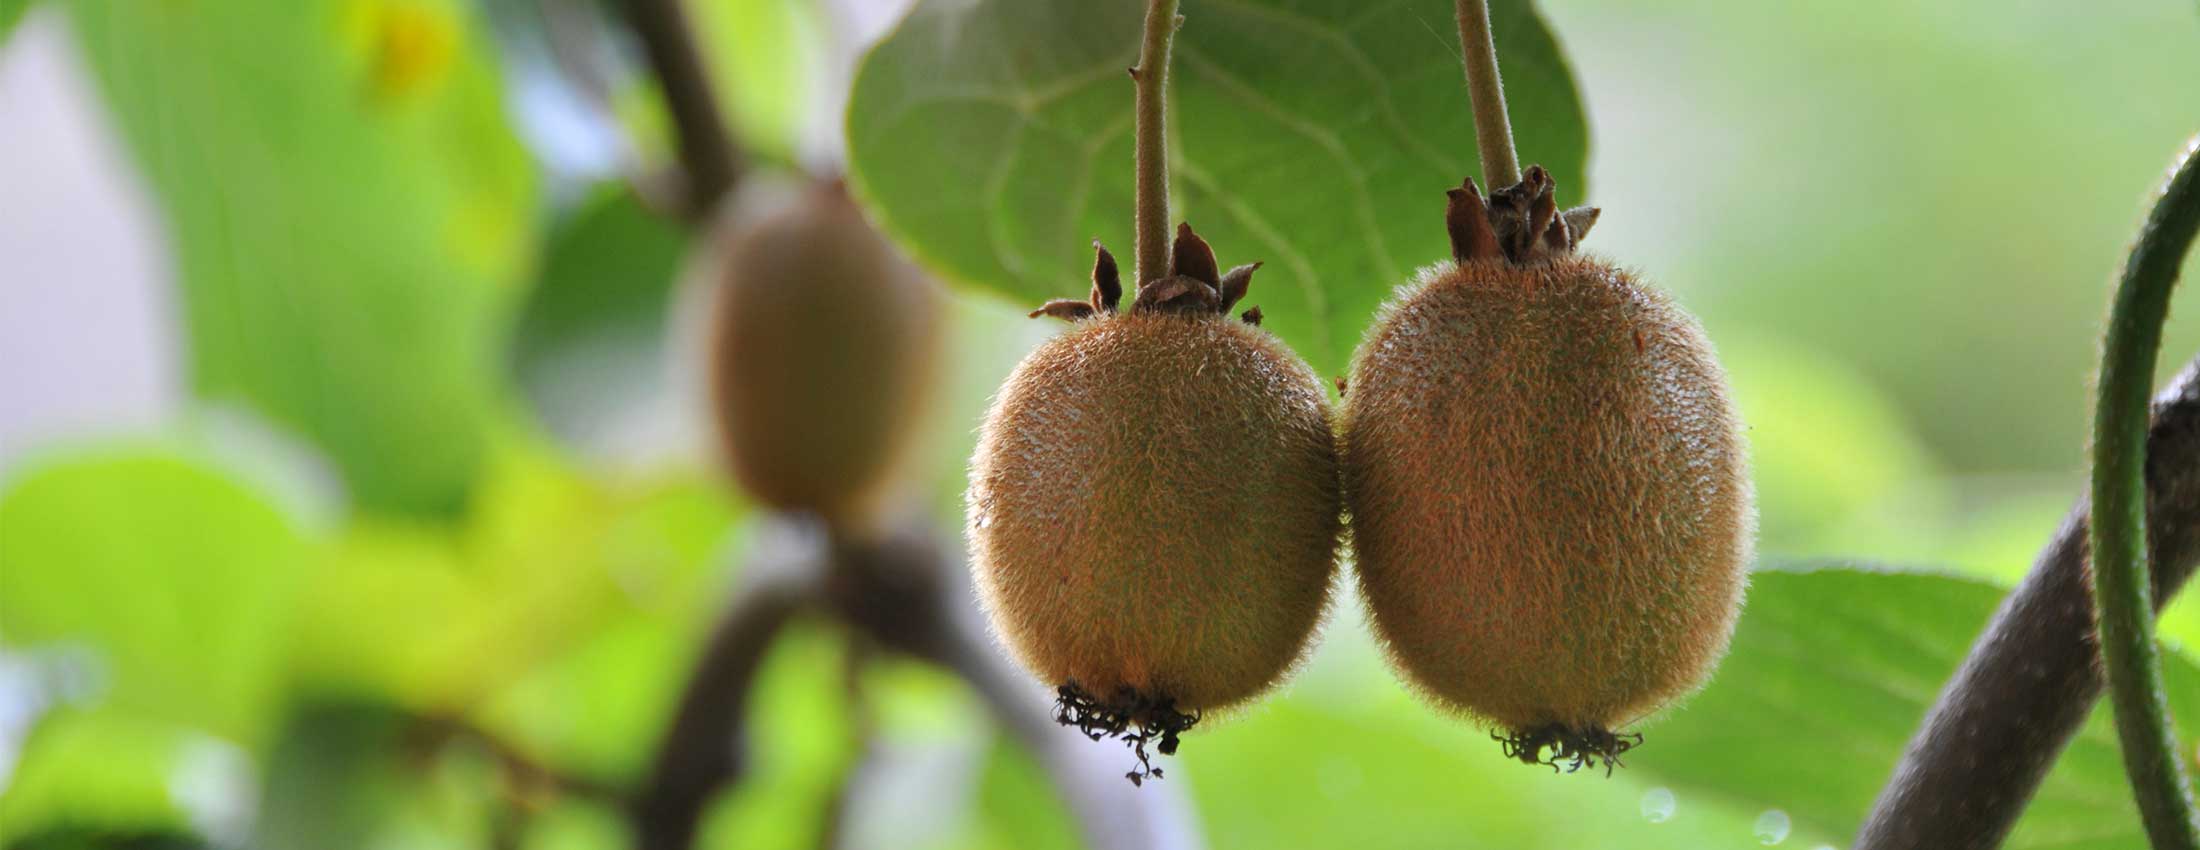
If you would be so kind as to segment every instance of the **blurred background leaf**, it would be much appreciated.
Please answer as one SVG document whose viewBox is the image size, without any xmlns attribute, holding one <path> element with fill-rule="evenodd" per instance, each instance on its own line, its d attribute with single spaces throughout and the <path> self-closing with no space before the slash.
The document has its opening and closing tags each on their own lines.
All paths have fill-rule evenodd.
<svg viewBox="0 0 2200 850">
<path fill-rule="evenodd" d="M 292 601 L 308 567 L 307 545 L 287 518 L 246 484 L 216 468 L 162 449 L 147 448 L 60 459 L 27 471 L 0 493 L 0 636 L 14 646 L 81 646 L 90 650 L 89 671 L 113 705 L 138 714 L 245 743 L 258 743 L 280 696 L 283 643 L 269 638 L 289 628 Z"/>
<path fill-rule="evenodd" d="M 1430 0 L 1375 5 L 1229 0 L 1187 5 L 1172 76 L 1173 212 L 1194 224 L 1227 265 L 1265 260 L 1248 301 L 1264 306 L 1266 323 L 1324 375 L 1339 374 L 1378 304 L 1415 269 L 1448 256 L 1442 194 L 1478 169 L 1450 2 Z M 865 59 L 854 85 L 847 126 L 853 184 L 883 227 L 944 279 L 1030 305 L 1086 292 L 1095 236 L 1121 257 L 1131 257 L 1131 85 L 1123 70 L 1135 63 L 1140 14 L 1135 3 L 926 1 Z M 1570 72 L 1549 32 L 1525 0 L 1493 3 L 1492 18 L 1522 157 L 1554 171 L 1563 204 L 1583 199 L 1587 133 Z"/>
<path fill-rule="evenodd" d="M 593 186 L 582 200 L 548 227 L 537 279 L 520 311 L 509 354 L 517 382 L 542 422 L 568 444 L 599 452 L 619 450 L 620 426 L 631 421 L 634 408 L 646 408 L 667 393 L 667 330 L 677 275 L 688 248 L 688 235 L 675 224 L 646 210 L 632 190 L 619 184 Z M 645 431 L 641 438 L 663 438 Z"/>
<path fill-rule="evenodd" d="M 4 46 L 8 37 L 20 22 L 29 8 L 30 0 L 0 0 L 0 46 Z"/>
<path fill-rule="evenodd" d="M 163 204 L 180 267 L 194 389 L 203 397 L 242 403 L 303 434 L 328 453 L 361 506 L 416 515 L 449 515 L 463 504 L 485 449 L 485 430 L 500 394 L 494 371 L 495 310 L 510 294 L 534 240 L 533 167 L 505 125 L 496 68 L 482 53 L 468 7 L 455 0 L 268 0 L 186 4 L 88 0 L 70 5 L 85 53 L 121 132 Z"/>
<path fill-rule="evenodd" d="M 185 812 L 172 795 L 169 782 L 190 736 L 177 727 L 121 711 L 69 709 L 51 715 L 24 744 L 7 794 L 0 796 L 0 847 L 103 847 L 114 835 L 189 830 L 191 825 Z"/>
</svg>

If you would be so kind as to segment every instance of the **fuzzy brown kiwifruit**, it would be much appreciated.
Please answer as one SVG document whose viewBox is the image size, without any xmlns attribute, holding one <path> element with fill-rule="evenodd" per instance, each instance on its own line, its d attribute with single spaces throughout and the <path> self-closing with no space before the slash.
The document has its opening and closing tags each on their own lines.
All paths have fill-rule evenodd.
<svg viewBox="0 0 2200 850">
<path fill-rule="evenodd" d="M 839 181 L 816 181 L 758 211 L 734 207 L 704 272 L 714 288 L 709 366 L 712 408 L 726 462 L 741 488 L 764 504 L 783 510 L 812 512 L 837 525 L 867 522 L 901 458 L 934 382 L 944 300 L 934 284 L 871 227 Z"/>
<path fill-rule="evenodd" d="M 1699 688 L 1724 653 L 1738 615 L 1752 553 L 1754 510 L 1742 436 L 1723 372 L 1700 325 L 1664 295 L 1608 263 L 1573 251 L 1596 211 L 1557 212 L 1547 172 L 1531 167 L 1527 178 L 1484 199 L 1471 182 L 1450 194 L 1454 260 L 1427 269 L 1384 308 L 1356 355 L 1340 417 L 1343 467 L 1360 583 L 1373 624 L 1398 668 L 1434 702 L 1492 723 L 1509 756 L 1542 764 L 1610 765 L 1641 738 L 1615 731 Z"/>
<path fill-rule="evenodd" d="M 1309 366 L 1258 325 L 1258 308 L 1231 315 L 1258 264 L 1221 273 L 1208 246 L 1187 227 L 1179 228 L 1171 274 L 1141 285 L 1131 310 L 1117 312 L 1121 293 L 1113 258 L 1099 249 L 1090 299 L 1053 301 L 1034 313 L 1073 320 L 1072 329 L 1035 349 L 1006 380 L 986 418 L 972 466 L 967 526 L 977 583 L 999 639 L 1037 676 L 1058 690 L 1062 721 L 1094 736 L 1124 736 L 1140 751 L 1154 738 L 1165 755 L 1201 713 L 1241 704 L 1276 685 L 1304 650 L 1322 614 L 1335 570 L 1342 516 L 1335 448 L 1325 396 Z"/>
</svg>

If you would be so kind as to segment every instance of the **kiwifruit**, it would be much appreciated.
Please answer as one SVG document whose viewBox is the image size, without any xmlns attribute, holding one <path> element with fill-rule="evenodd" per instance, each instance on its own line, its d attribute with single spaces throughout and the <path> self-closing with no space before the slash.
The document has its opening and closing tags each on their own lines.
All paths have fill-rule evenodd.
<svg viewBox="0 0 2200 850">
<path fill-rule="evenodd" d="M 1169 274 L 1141 285 L 1131 310 L 1117 312 L 1121 292 L 1115 260 L 1098 244 L 1090 299 L 1052 301 L 1032 314 L 1069 319 L 1074 327 L 1035 349 L 1008 377 L 984 422 L 968 491 L 968 529 L 977 584 L 998 638 L 1039 678 L 1058 689 L 1060 720 L 1094 737 L 1123 736 L 1137 749 L 1142 767 L 1129 775 L 1135 783 L 1147 776 L 1145 742 L 1156 738 L 1164 755 L 1203 713 L 1244 703 L 1278 683 L 1305 649 L 1322 613 L 1333 577 L 1342 521 L 1335 445 L 1325 396 L 1310 367 L 1259 325 L 1258 308 L 1231 317 L 1257 263 L 1221 273 L 1210 248 L 1187 226 L 1179 227 Z"/>
<path fill-rule="evenodd" d="M 1432 701 L 1493 724 L 1507 754 L 1532 763 L 1609 766 L 1641 737 L 1614 732 L 1700 687 L 1724 653 L 1737 618 L 1753 548 L 1754 512 L 1743 441 L 1722 370 L 1700 325 L 1664 295 L 1608 262 L 1574 252 L 1597 210 L 1557 211 L 1548 173 L 1532 167 L 1521 182 L 1484 198 L 1471 180 L 1451 193 L 1446 217 L 1455 257 L 1425 270 L 1384 307 L 1356 354 L 1340 419 L 1343 469 L 1359 580 L 1373 624 L 1396 667 Z"/>
<path fill-rule="evenodd" d="M 838 180 L 818 180 L 781 197 L 728 207 L 704 274 L 715 288 L 708 368 L 713 411 L 726 464 L 743 490 L 771 508 L 815 513 L 834 525 L 867 522 L 904 451 L 923 403 L 931 393 L 941 334 L 942 297 L 935 285 L 870 226 Z"/>
</svg>

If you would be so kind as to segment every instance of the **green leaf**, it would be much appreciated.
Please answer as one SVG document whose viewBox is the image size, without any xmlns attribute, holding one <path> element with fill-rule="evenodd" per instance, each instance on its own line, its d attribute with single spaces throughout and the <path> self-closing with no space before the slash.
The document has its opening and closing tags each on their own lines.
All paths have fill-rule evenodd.
<svg viewBox="0 0 2200 850">
<path fill-rule="evenodd" d="M 633 193 L 620 185 L 600 188 L 548 232 L 537 282 L 522 310 L 512 344 L 511 358 L 522 388 L 549 426 L 573 443 L 605 430 L 604 418 L 646 403 L 652 393 L 664 390 L 664 352 L 670 297 L 688 243 L 683 230 L 645 210 Z"/>
<path fill-rule="evenodd" d="M 498 312 L 530 254 L 535 177 L 525 154 L 505 123 L 495 71 L 460 0 L 241 0 L 145 3 L 138 0 L 85 0 L 70 4 L 83 50 L 121 132 L 163 206 L 178 262 L 194 387 L 205 398 L 244 403 L 312 440 L 333 459 L 360 505 L 415 514 L 446 514 L 462 504 L 484 451 L 497 394 L 495 344 Z"/>
<path fill-rule="evenodd" d="M 186 813 L 170 794 L 169 779 L 192 736 L 175 726 L 119 711 L 61 709 L 40 719 L 25 740 L 0 798 L 0 846 L 72 846 L 56 833 L 108 835 L 175 830 L 188 826 Z"/>
<path fill-rule="evenodd" d="M 387 705 L 347 702 L 305 702 L 296 707 L 266 761 L 263 788 L 250 846 L 266 848 L 313 848 L 317 850 L 366 850 L 389 847 L 454 848 L 490 846 L 491 821 L 502 787 L 491 759 L 470 744 L 452 744 L 436 737 L 434 727 Z"/>
<path fill-rule="evenodd" d="M 1658 792 L 1656 777 L 1637 771 L 1565 775 L 1505 758 L 1485 729 L 1431 708 L 1401 685 L 1386 667 L 1356 599 L 1337 607 L 1317 655 L 1284 694 L 1232 715 L 1208 717 L 1184 739 L 1178 755 L 1165 760 L 1166 780 L 1192 793 L 1208 844 L 1217 850 L 1288 847 L 1541 848 L 1624 848 L 1643 850 L 1753 846 L 1749 828 L 1756 810 L 1737 810 L 1700 795 L 1682 792 L 1675 810 L 1661 819 L 1646 819 L 1644 797 Z M 1786 846 L 1812 848 L 1821 836 L 1799 828 Z M 1128 770 L 1131 755 L 1110 741 Z"/>
<path fill-rule="evenodd" d="M 0 46 L 4 46 L 13 30 L 23 19 L 29 7 L 30 0 L 0 0 Z"/>
<path fill-rule="evenodd" d="M 9 645 L 82 644 L 96 652 L 112 705 L 250 744 L 261 738 L 277 688 L 283 642 L 269 638 L 288 626 L 289 603 L 308 562 L 307 548 L 287 519 L 247 486 L 219 471 L 173 455 L 144 449 L 53 462 L 29 471 L 0 493 L 0 639 Z"/>
<path fill-rule="evenodd" d="M 1653 773 L 1757 806 L 1786 810 L 1797 824 L 1845 839 L 1852 837 L 1913 732 L 2006 592 L 1982 581 L 1938 575 L 1825 569 L 1803 572 L 1761 571 L 1753 576 L 1747 607 L 1729 655 L 1709 688 L 1666 720 L 1648 725 L 1649 744 L 1628 758 L 1629 769 Z M 2009 848 L 2077 846 L 2142 850 L 2147 846 L 2121 767 L 2109 709 L 2103 704 L 2063 755 L 2005 846 Z M 2200 732 L 2200 670 L 2181 656 L 2170 655 L 2166 673 L 2185 742 Z"/>
<path fill-rule="evenodd" d="M 356 523 L 329 548 L 325 565 L 301 595 L 291 644 L 294 681 L 312 693 L 385 702 L 423 713 L 464 713 L 490 700 L 499 733 L 528 732 L 526 743 L 546 740 L 587 770 L 600 769 L 596 757 L 611 746 L 588 730 L 562 727 L 581 713 L 604 723 L 601 713 L 653 700 L 654 692 L 637 690 L 576 697 L 561 687 L 641 688 L 654 672 L 617 665 L 649 662 L 659 648 L 648 633 L 631 640 L 621 624 L 643 619 L 659 630 L 697 623 L 715 601 L 717 550 L 734 515 L 720 487 L 696 478 L 652 479 L 604 487 L 534 451 L 508 446 L 497 453 L 482 477 L 480 505 L 464 526 L 381 521 Z M 511 722 L 502 704 L 518 698 L 542 709 L 547 720 Z"/>
<path fill-rule="evenodd" d="M 1427 0 L 1372 4 L 1339 0 L 1192 0 L 1177 42 L 1171 120 L 1175 213 L 1198 227 L 1226 265 L 1265 260 L 1248 301 L 1263 306 L 1267 323 L 1324 374 L 1339 372 L 1379 303 L 1415 269 L 1447 257 L 1443 192 L 1479 170 L 1450 2 Z M 1131 251 L 1132 87 L 1123 70 L 1134 62 L 1140 22 L 1138 4 L 1023 0 L 927 0 L 867 57 L 857 75 L 847 123 L 853 184 L 886 231 L 947 280 L 1028 304 L 1084 294 L 1096 235 L 1123 257 Z M 1552 36 L 1525 0 L 1499 0 L 1491 9 L 1516 136 L 1524 157 L 1554 171 L 1563 204 L 1583 199 L 1587 130 L 1569 70 Z"/>
</svg>

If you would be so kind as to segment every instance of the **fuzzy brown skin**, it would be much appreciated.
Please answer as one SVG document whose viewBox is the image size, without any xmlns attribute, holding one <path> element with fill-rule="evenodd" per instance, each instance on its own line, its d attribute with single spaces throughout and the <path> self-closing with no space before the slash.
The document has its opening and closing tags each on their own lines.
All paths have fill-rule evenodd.
<svg viewBox="0 0 2200 850">
<path fill-rule="evenodd" d="M 1752 553 L 1754 514 L 1743 445 L 1722 370 L 1697 322 L 1663 296 L 1599 260 L 1565 256 L 1516 267 L 1501 258 L 1435 266 L 1384 309 L 1360 348 L 1341 415 L 1344 468 L 1360 582 L 1375 628 L 1397 666 L 1436 702 L 1513 730 L 1619 728 L 1689 693 L 1710 676 L 1733 631 Z"/>
<path fill-rule="evenodd" d="M 796 196 L 723 234 L 710 273 L 716 287 L 711 346 L 711 391 L 723 452 L 739 486 L 759 501 L 778 509 L 813 512 L 840 526 L 865 521 L 915 429 L 910 426 L 932 388 L 943 304 L 935 286 L 872 229 L 837 181 L 802 187 Z"/>
<path fill-rule="evenodd" d="M 988 416 L 972 466 L 968 532 L 981 596 L 1000 639 L 1049 686 L 1071 683 L 1104 700 L 1128 690 L 1148 699 L 1173 700 L 1177 712 L 1213 710 L 1244 702 L 1275 685 L 1301 654 L 1320 619 L 1335 570 L 1342 505 L 1326 400 L 1311 370 L 1268 332 L 1218 314 L 1141 310 L 1086 318 L 1030 354 L 1009 378 Z"/>
</svg>

